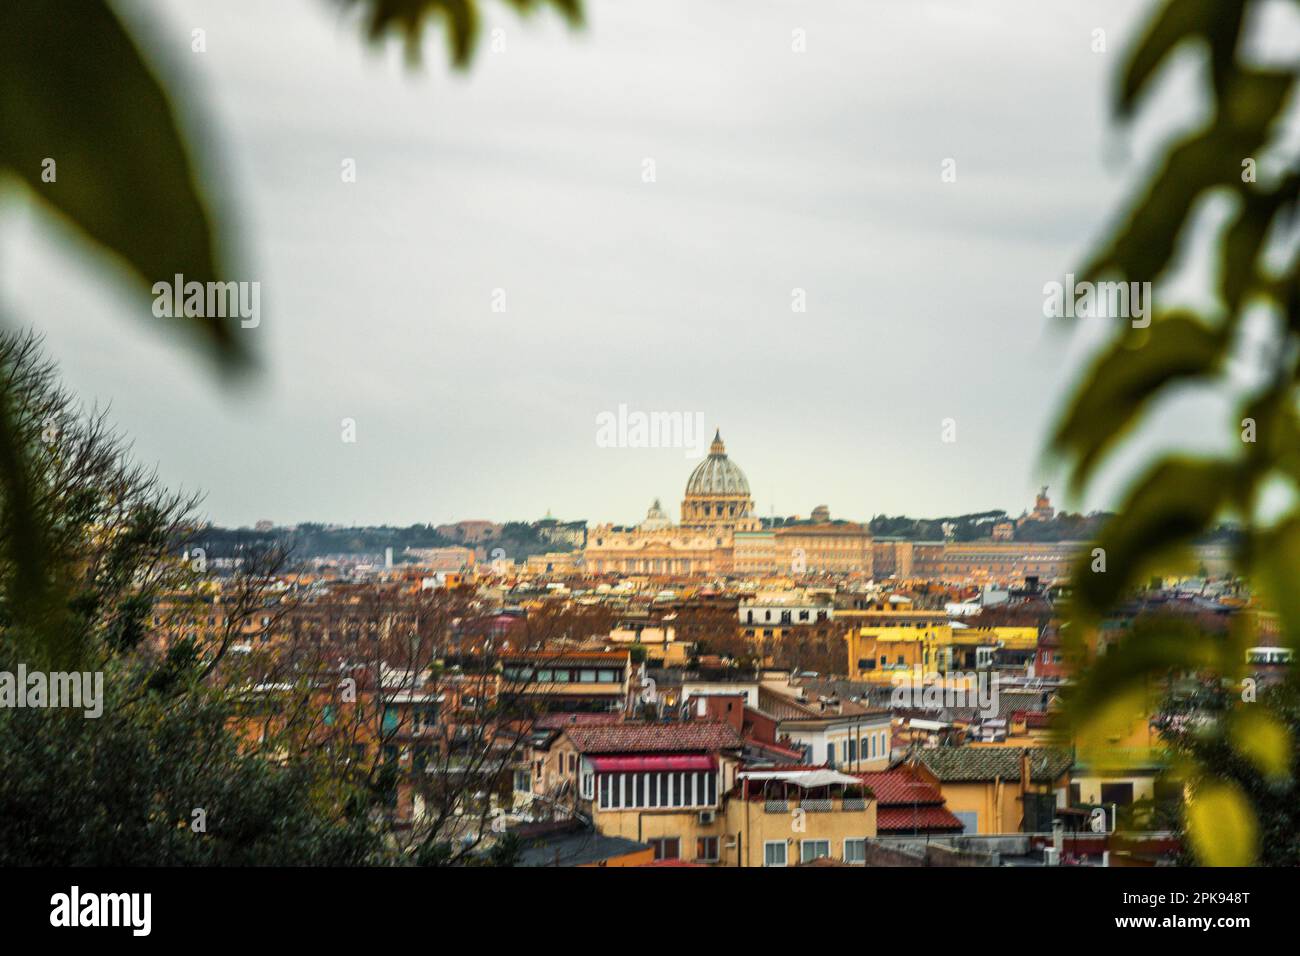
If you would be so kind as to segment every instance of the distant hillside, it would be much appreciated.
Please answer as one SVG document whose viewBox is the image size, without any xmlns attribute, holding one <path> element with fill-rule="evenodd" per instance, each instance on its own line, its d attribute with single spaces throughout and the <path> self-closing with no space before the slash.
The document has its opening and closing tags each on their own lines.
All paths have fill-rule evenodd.
<svg viewBox="0 0 1300 956">
<path fill-rule="evenodd" d="M 894 537 L 909 540 L 943 541 L 945 523 L 952 526 L 954 541 L 968 541 L 991 538 L 994 524 L 1011 519 L 1005 511 L 990 511 L 957 516 L 936 518 L 913 518 L 905 516 L 876 516 L 868 525 L 876 537 Z M 1113 516 L 1112 512 L 1099 511 L 1086 514 L 1060 512 L 1048 521 L 1026 521 L 1015 527 L 1013 540 L 1027 542 L 1085 541 L 1094 539 L 1107 519 Z M 1220 525 L 1197 540 L 1201 544 L 1232 542 L 1238 533 L 1234 526 Z"/>
<path fill-rule="evenodd" d="M 233 557 L 243 548 L 277 544 L 291 547 L 294 558 L 303 560 L 330 555 L 382 555 L 386 548 L 392 547 L 395 563 L 402 563 L 402 555 L 407 548 L 426 548 L 459 546 L 460 542 L 443 535 L 431 525 L 346 527 L 328 527 L 322 524 L 307 523 L 291 528 L 275 528 L 269 531 L 224 528 L 211 526 L 198 532 L 191 545 L 203 548 L 209 558 Z M 521 522 L 508 522 L 501 526 L 500 534 L 475 546 L 482 558 L 490 558 L 493 550 L 501 548 L 509 560 L 520 561 L 531 555 L 545 552 L 571 550 L 567 544 L 545 542 L 532 525 Z"/>
</svg>

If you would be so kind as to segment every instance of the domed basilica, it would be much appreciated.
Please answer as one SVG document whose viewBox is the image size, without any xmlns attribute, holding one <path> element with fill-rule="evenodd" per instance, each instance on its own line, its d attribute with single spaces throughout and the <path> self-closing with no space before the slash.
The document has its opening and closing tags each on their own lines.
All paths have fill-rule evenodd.
<svg viewBox="0 0 1300 956">
<path fill-rule="evenodd" d="M 821 570 L 871 572 L 871 537 L 861 525 L 828 522 L 765 530 L 755 512 L 748 481 L 740 467 L 729 458 L 719 432 L 715 434 L 708 456 L 696 466 L 687 480 L 679 525 L 672 525 L 657 498 L 639 526 L 627 527 L 604 524 L 589 529 L 583 558 L 588 570 L 597 573 L 646 574 L 710 574 L 795 572 Z"/>
</svg>

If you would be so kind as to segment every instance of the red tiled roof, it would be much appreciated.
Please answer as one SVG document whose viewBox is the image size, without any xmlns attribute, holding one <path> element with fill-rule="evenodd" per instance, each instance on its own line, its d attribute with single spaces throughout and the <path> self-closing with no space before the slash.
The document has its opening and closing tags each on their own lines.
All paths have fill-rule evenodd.
<svg viewBox="0 0 1300 956">
<path fill-rule="evenodd" d="M 729 724 L 712 721 L 692 721 L 681 723 L 626 722 L 607 726 L 570 726 L 563 730 L 580 753 L 610 753 L 712 751 L 739 749 L 743 746 L 743 740 Z"/>
<path fill-rule="evenodd" d="M 913 806 L 879 807 L 877 813 L 877 832 L 881 834 L 894 833 L 910 833 L 917 830 L 924 831 L 949 831 L 960 832 L 964 829 L 962 822 L 943 806 Z"/>
<path fill-rule="evenodd" d="M 887 771 L 871 772 L 854 774 L 870 788 L 878 801 L 881 813 L 889 806 L 905 806 L 910 809 L 913 805 L 935 805 L 943 807 L 944 799 L 939 791 L 932 786 L 919 780 L 905 769 L 895 768 Z"/>
</svg>

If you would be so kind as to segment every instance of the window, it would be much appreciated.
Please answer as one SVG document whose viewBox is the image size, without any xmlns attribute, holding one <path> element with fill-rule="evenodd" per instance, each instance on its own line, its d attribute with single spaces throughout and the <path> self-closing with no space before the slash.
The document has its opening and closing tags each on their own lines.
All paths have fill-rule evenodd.
<svg viewBox="0 0 1300 956">
<path fill-rule="evenodd" d="M 531 791 L 531 775 L 529 771 L 525 770 L 517 770 L 514 775 L 514 790 L 517 792 L 527 792 Z M 420 756 L 417 747 L 417 756 L 416 760 L 417 764 L 423 764 L 424 760 Z"/>
<path fill-rule="evenodd" d="M 646 841 L 654 848 L 654 860 L 679 859 L 679 838 L 675 837 L 669 838 L 654 838 Z"/>
<path fill-rule="evenodd" d="M 580 670 L 579 682 L 584 683 L 592 683 L 596 682 L 596 670 Z"/>
<path fill-rule="evenodd" d="M 847 748 L 847 759 L 849 763 L 854 763 L 857 759 L 857 743 L 856 739 L 851 737 L 848 741 Z"/>
<path fill-rule="evenodd" d="M 764 867 L 785 867 L 787 863 L 787 843 L 783 841 L 769 841 L 764 844 Z"/>
<path fill-rule="evenodd" d="M 601 670 L 599 673 L 599 682 L 604 683 L 614 683 L 619 681 L 619 679 L 616 671 L 610 670 Z"/>
<path fill-rule="evenodd" d="M 830 845 L 828 840 L 801 840 L 801 863 L 807 863 L 822 858 L 828 858 L 830 854 Z"/>
<path fill-rule="evenodd" d="M 611 774 L 600 774 L 598 783 L 584 784 L 584 788 L 598 790 L 600 809 L 649 809 L 707 807 L 717 806 L 718 784 L 716 772 L 710 772 Z"/>
<path fill-rule="evenodd" d="M 582 799 L 587 800 L 593 799 L 595 790 L 595 777 L 594 773 L 584 769 L 580 779 L 581 783 L 581 787 L 580 794 Z"/>
<path fill-rule="evenodd" d="M 718 852 L 719 846 L 719 838 L 715 836 L 710 837 L 701 837 L 697 839 L 696 860 L 704 862 L 716 862 L 719 858 Z"/>
<path fill-rule="evenodd" d="M 852 864 L 865 864 L 865 848 L 866 842 L 865 838 L 857 838 L 844 840 L 844 862 Z"/>
<path fill-rule="evenodd" d="M 1134 788 L 1132 783 L 1127 782 L 1123 783 L 1102 783 L 1101 788 L 1101 803 L 1106 804 L 1114 803 L 1122 806 L 1126 806 L 1132 803 L 1134 798 Z"/>
<path fill-rule="evenodd" d="M 834 742 L 827 742 L 827 765 L 832 768 L 836 766 L 835 750 L 835 746 Z"/>
</svg>

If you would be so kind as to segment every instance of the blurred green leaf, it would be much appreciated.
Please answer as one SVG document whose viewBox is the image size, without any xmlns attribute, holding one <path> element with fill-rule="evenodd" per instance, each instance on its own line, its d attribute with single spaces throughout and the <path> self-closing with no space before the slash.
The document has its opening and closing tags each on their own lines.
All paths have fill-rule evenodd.
<svg viewBox="0 0 1300 956">
<path fill-rule="evenodd" d="M 220 278 L 209 216 L 167 96 L 113 11 L 101 0 L 46 0 L 0 5 L 0 162 L 26 183 L 37 199 L 66 218 L 76 229 L 119 258 L 146 287 L 180 274 L 188 281 L 209 282 Z M 237 319 L 190 318 L 174 321 L 188 331 L 197 332 L 210 353 L 230 365 L 248 354 L 233 333 Z M 56 182 L 42 181 L 43 163 L 47 158 L 56 161 Z M 150 321 L 156 321 L 146 305 L 141 311 Z"/>
<path fill-rule="evenodd" d="M 1199 862 L 1207 866 L 1249 866 L 1255 861 L 1257 852 L 1258 824 L 1249 802 L 1239 786 L 1233 782 L 1204 781 L 1196 789 L 1187 806 L 1188 833 Z"/>
<path fill-rule="evenodd" d="M 1099 616 L 1154 567 L 1152 562 L 1170 554 L 1176 547 L 1187 544 L 1213 520 L 1225 504 L 1236 499 L 1240 492 L 1238 467 L 1234 463 L 1173 457 L 1157 462 L 1138 483 L 1117 514 L 1103 528 L 1095 544 L 1104 551 L 1105 571 L 1092 571 L 1092 552 L 1083 554 L 1074 577 L 1076 610 L 1089 617 Z"/>
<path fill-rule="evenodd" d="M 1080 274 L 1085 282 L 1111 276 L 1161 285 L 1204 198 L 1227 191 L 1239 198 L 1234 216 L 1211 253 L 1220 263 L 1218 292 L 1225 314 L 1211 317 L 1186 312 L 1143 329 L 1124 328 L 1120 343 L 1107 347 L 1081 381 L 1054 434 L 1052 449 L 1066 457 L 1074 490 L 1079 492 L 1154 397 L 1176 381 L 1207 380 L 1226 386 L 1225 362 L 1242 316 L 1257 294 L 1264 296 L 1287 317 L 1282 341 L 1275 342 L 1269 384 L 1241 405 L 1241 455 L 1237 461 L 1199 461 L 1173 456 L 1151 466 L 1095 543 L 1102 550 L 1084 555 L 1073 575 L 1074 652 L 1086 666 L 1065 701 L 1071 724 L 1106 741 L 1107 724 L 1141 708 L 1149 682 L 1162 675 L 1209 671 L 1225 682 L 1242 673 L 1251 627 L 1232 627 L 1226 637 L 1214 637 L 1197 629 L 1127 636 L 1092 658 L 1084 637 L 1146 574 L 1167 568 L 1228 509 L 1245 520 L 1232 549 L 1237 570 L 1253 572 L 1267 607 L 1278 610 L 1289 643 L 1300 637 L 1300 591 L 1293 583 L 1300 560 L 1300 514 L 1270 532 L 1256 526 L 1261 489 L 1280 476 L 1300 485 L 1300 418 L 1295 399 L 1300 321 L 1300 265 L 1293 258 L 1281 279 L 1264 270 L 1263 252 L 1284 229 L 1294 225 L 1299 184 L 1293 158 L 1280 147 L 1290 141 L 1283 120 L 1298 74 L 1246 65 L 1236 58 L 1245 20 L 1262 4 L 1252 0 L 1165 0 L 1128 55 L 1115 92 L 1117 118 L 1128 121 L 1163 66 L 1186 44 L 1208 49 L 1212 110 L 1207 125 L 1165 149 L 1157 169 L 1133 195 Z M 1187 831 L 1201 863 L 1242 866 L 1256 859 L 1259 825 L 1247 795 L 1236 782 L 1202 782 L 1187 809 Z M 1290 729 L 1273 718 L 1248 711 L 1233 718 L 1227 735 L 1215 734 L 1210 749 L 1279 778 L 1293 748 Z M 1290 168 L 1276 184 L 1258 182 L 1258 169 L 1272 161 Z M 1199 758 L 1185 768 L 1194 777 L 1206 774 Z M 1272 799 L 1270 790 L 1252 790 L 1253 797 Z"/>
<path fill-rule="evenodd" d="M 1243 192 L 1241 160 L 1255 155 L 1270 136 L 1271 128 L 1295 82 L 1295 75 L 1275 71 L 1243 70 L 1233 74 L 1227 96 L 1220 101 L 1218 115 L 1208 128 L 1187 138 L 1171 148 L 1163 164 L 1139 198 L 1131 202 L 1119 228 L 1115 230 L 1108 244 L 1080 271 L 1083 278 L 1094 280 L 1113 270 L 1133 281 L 1156 281 L 1168 266 L 1183 228 L 1202 193 L 1219 185 Z"/>
<path fill-rule="evenodd" d="M 1135 423 L 1142 410 L 1166 385 L 1208 376 L 1220 368 L 1227 345 L 1225 333 L 1207 327 L 1191 314 L 1180 312 L 1155 320 L 1137 342 L 1123 336 L 1095 359 L 1058 426 L 1051 443 L 1056 451 L 1067 454 L 1074 463 L 1071 478 L 1072 490 L 1077 493 L 1084 487 L 1098 461 Z"/>
<path fill-rule="evenodd" d="M 1219 76 L 1231 62 L 1240 31 L 1247 0 L 1166 0 L 1130 54 L 1117 93 L 1116 109 L 1122 115 L 1130 115 L 1135 107 L 1137 99 L 1166 58 L 1184 41 L 1202 41 L 1210 48 L 1214 75 Z"/>
<path fill-rule="evenodd" d="M 1102 737 L 1113 730 L 1118 720 L 1128 721 L 1135 713 L 1150 713 L 1147 692 L 1151 681 L 1178 672 L 1218 668 L 1234 651 L 1232 643 L 1208 634 L 1187 620 L 1170 617 L 1162 617 L 1136 623 L 1131 631 L 1093 656 L 1074 683 L 1066 688 L 1062 698 L 1064 723 L 1077 738 Z"/>
<path fill-rule="evenodd" d="M 1233 747 L 1257 766 L 1265 776 L 1276 782 L 1281 782 L 1290 778 L 1293 749 L 1293 744 L 1290 731 L 1286 726 L 1270 714 L 1258 707 L 1247 704 L 1240 708 L 1233 716 L 1228 728 Z"/>
<path fill-rule="evenodd" d="M 1277 214 L 1295 202 L 1295 191 L 1300 179 L 1291 175 L 1281 189 L 1267 192 L 1243 191 L 1241 204 L 1225 233 L 1220 259 L 1220 296 L 1230 317 L 1239 313 L 1245 295 L 1259 284 L 1258 262 L 1261 249 Z"/>
<path fill-rule="evenodd" d="M 427 18 L 439 18 L 446 22 L 449 47 L 453 65 L 462 69 L 470 64 L 477 42 L 481 20 L 479 0 L 337 0 L 346 6 L 363 9 L 368 39 L 376 43 L 390 33 L 396 33 L 404 37 L 408 60 L 413 63 L 419 62 L 424 23 Z M 582 24 L 581 0 L 505 0 L 522 16 L 546 6 L 554 7 L 573 27 Z"/>
<path fill-rule="evenodd" d="M 1278 615 L 1281 635 L 1289 647 L 1300 648 L 1300 588 L 1296 584 L 1296 569 L 1300 567 L 1300 518 L 1291 518 L 1270 531 L 1258 533 L 1259 545 L 1255 550 L 1255 578 L 1262 596 Z"/>
</svg>

